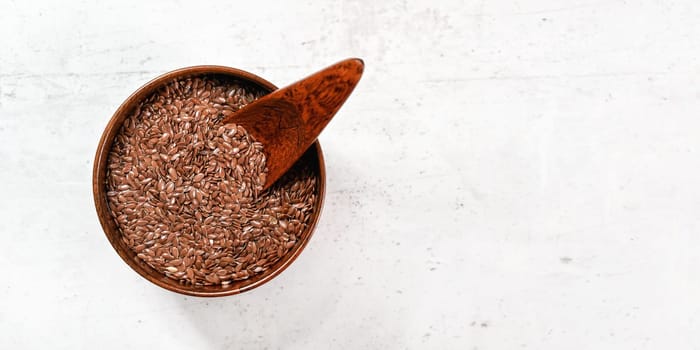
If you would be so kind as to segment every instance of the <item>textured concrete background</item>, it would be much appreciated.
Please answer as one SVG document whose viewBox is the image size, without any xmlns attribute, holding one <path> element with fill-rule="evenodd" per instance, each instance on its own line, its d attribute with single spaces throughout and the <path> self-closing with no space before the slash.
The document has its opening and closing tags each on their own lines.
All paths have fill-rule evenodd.
<svg viewBox="0 0 700 350">
<path fill-rule="evenodd" d="M 545 0 L 224 2 L 220 1 L 0 1 L 0 310 L 0 349 L 126 349 L 138 347 L 157 349 L 695 349 L 700 348 L 700 129 L 700 4 L 696 1 Z M 352 56 L 364 57 L 367 67 L 362 82 L 321 138 L 327 158 L 328 193 L 319 228 L 303 255 L 282 275 L 260 288 L 239 296 L 208 300 L 175 295 L 148 283 L 127 267 L 112 250 L 98 225 L 91 194 L 91 163 L 101 132 L 118 105 L 141 84 L 168 70 L 195 64 L 218 64 L 243 68 L 282 86 L 335 61 Z"/>
</svg>

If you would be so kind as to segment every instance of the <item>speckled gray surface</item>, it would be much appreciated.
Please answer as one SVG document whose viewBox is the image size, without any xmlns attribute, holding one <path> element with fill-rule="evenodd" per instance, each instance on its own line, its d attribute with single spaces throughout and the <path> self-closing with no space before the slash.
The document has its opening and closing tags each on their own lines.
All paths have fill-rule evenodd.
<svg viewBox="0 0 700 350">
<path fill-rule="evenodd" d="M 0 2 L 0 235 L 2 278 L 0 285 L 0 348 L 121 349 L 134 347 L 184 349 L 692 349 L 700 347 L 700 219 L 699 119 L 700 6 L 694 1 L 368 1 L 249 2 L 235 5 L 212 1 Z M 195 64 L 219 64 L 243 68 L 282 86 L 337 60 L 353 56 L 363 57 L 367 65 L 364 79 L 322 137 L 328 174 L 326 206 L 318 228 L 307 249 L 289 269 L 269 283 L 249 293 L 217 300 L 182 297 L 153 286 L 128 268 L 112 250 L 101 231 L 92 205 L 91 161 L 102 131 L 113 111 L 136 88 L 164 71 Z"/>
</svg>

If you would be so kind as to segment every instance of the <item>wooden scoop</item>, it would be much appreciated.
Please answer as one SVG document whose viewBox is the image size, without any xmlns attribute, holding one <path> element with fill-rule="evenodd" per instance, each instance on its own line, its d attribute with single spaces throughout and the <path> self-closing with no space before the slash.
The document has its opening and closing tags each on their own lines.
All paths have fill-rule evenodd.
<svg viewBox="0 0 700 350">
<path fill-rule="evenodd" d="M 233 123 L 243 126 L 254 139 L 263 144 L 267 160 L 268 172 L 264 186 L 265 190 L 278 179 L 302 156 L 346 100 L 358 82 L 363 72 L 364 64 L 361 59 L 354 58 L 339 62 L 303 79 L 260 98 L 223 120 L 222 123 Z"/>
</svg>

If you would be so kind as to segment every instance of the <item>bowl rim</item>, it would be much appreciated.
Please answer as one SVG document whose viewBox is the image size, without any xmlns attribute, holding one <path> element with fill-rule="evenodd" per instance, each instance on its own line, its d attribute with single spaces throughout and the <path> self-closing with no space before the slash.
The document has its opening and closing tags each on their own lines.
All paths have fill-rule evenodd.
<svg viewBox="0 0 700 350">
<path fill-rule="evenodd" d="M 181 294 L 200 297 L 218 297 L 238 294 L 259 287 L 277 276 L 296 260 L 311 239 L 321 216 L 325 194 L 326 179 L 325 164 L 322 150 L 318 139 L 314 142 L 307 152 L 311 152 L 312 147 L 318 161 L 319 171 L 318 198 L 314 208 L 316 212 L 307 228 L 308 233 L 301 241 L 276 268 L 249 283 L 236 288 L 231 287 L 218 290 L 202 290 L 192 289 L 191 286 L 173 282 L 174 280 L 165 276 L 157 277 L 150 274 L 145 270 L 147 265 L 131 257 L 112 239 L 113 223 L 108 207 L 104 182 L 106 178 L 106 163 L 113 139 L 127 115 L 141 100 L 164 84 L 174 79 L 189 76 L 212 74 L 220 74 L 243 80 L 261 87 L 269 92 L 276 90 L 276 86 L 268 81 L 254 74 L 235 68 L 216 65 L 199 65 L 181 68 L 164 73 L 149 81 L 137 89 L 124 100 L 112 115 L 101 136 L 93 163 L 92 184 L 96 212 L 103 231 L 112 247 L 126 264 L 141 276 L 156 285 L 167 290 Z M 154 270 L 148 266 L 155 274 L 160 274 Z"/>
</svg>

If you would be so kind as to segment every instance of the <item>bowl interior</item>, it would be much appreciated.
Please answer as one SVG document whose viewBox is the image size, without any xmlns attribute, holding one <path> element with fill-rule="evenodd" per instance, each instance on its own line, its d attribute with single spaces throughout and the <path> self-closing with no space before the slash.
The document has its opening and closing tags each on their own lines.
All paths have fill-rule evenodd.
<svg viewBox="0 0 700 350">
<path fill-rule="evenodd" d="M 259 77 L 247 72 L 232 68 L 219 66 L 196 66 L 169 72 L 151 81 L 132 94 L 118 109 L 109 122 L 101 138 L 95 158 L 93 173 L 93 191 L 96 208 L 100 222 L 108 239 L 121 258 L 140 275 L 159 286 L 178 293 L 196 296 L 222 296 L 235 294 L 252 289 L 266 282 L 281 272 L 296 259 L 306 245 L 319 219 L 324 197 L 325 185 L 325 168 L 320 144 L 316 141 L 306 152 L 296 165 L 307 165 L 318 177 L 316 192 L 317 197 L 311 222 L 300 236 L 300 241 L 279 261 L 264 272 L 253 276 L 248 279 L 234 282 L 225 286 L 196 286 L 183 284 L 164 275 L 136 257 L 136 253 L 126 246 L 120 238 L 121 234 L 114 221 L 108 207 L 106 190 L 107 160 L 113 141 L 124 121 L 135 109 L 141 101 L 167 83 L 175 79 L 207 75 L 222 75 L 237 79 L 246 84 L 259 88 L 268 93 L 276 89 L 274 85 Z"/>
</svg>

